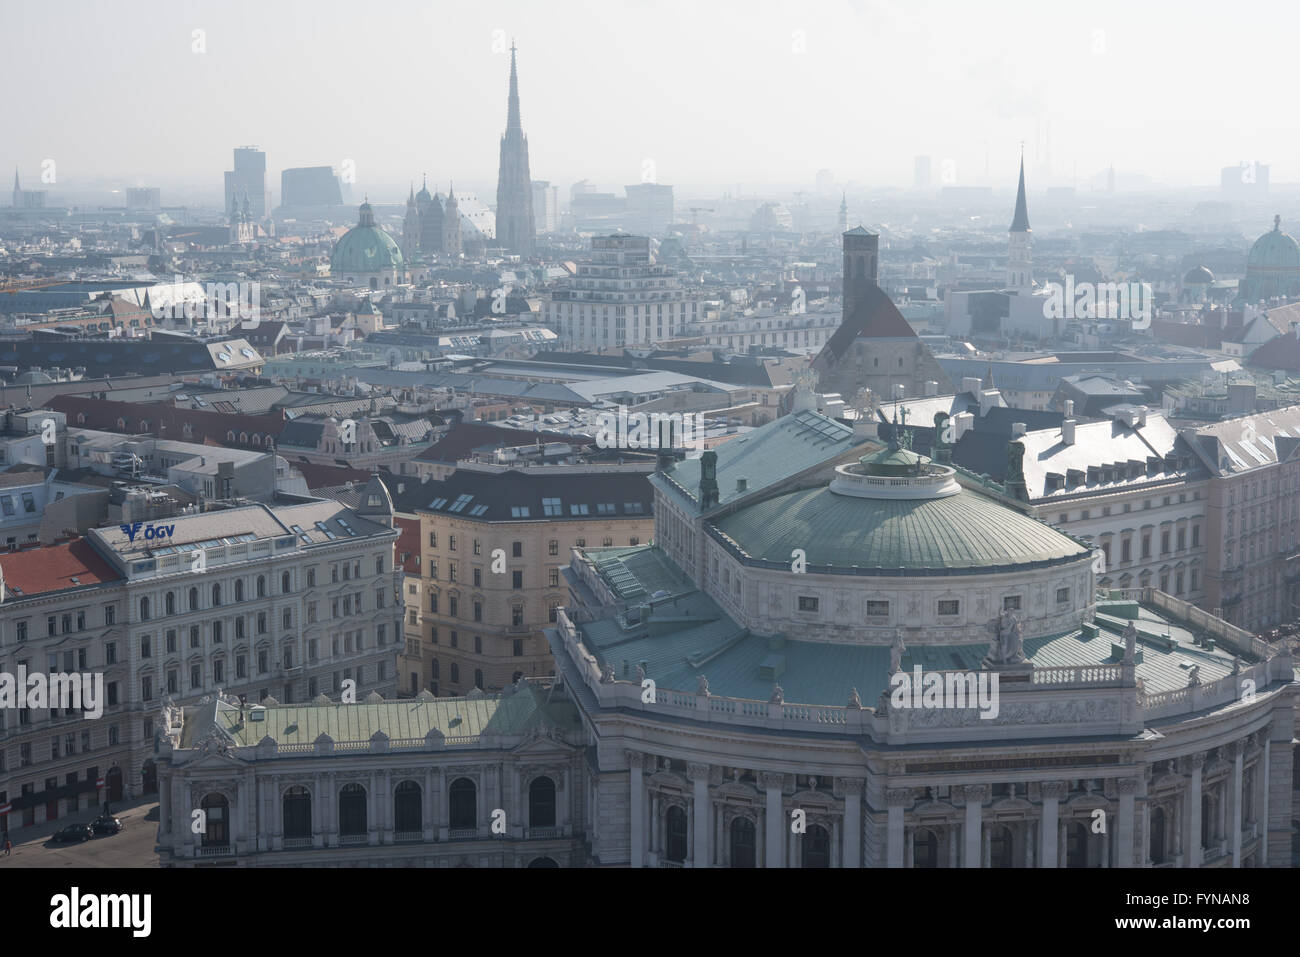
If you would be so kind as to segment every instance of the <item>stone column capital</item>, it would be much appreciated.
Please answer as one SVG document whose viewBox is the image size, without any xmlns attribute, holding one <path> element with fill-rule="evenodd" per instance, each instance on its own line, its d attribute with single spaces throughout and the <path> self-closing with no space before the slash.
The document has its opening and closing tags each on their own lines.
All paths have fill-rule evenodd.
<svg viewBox="0 0 1300 957">
<path fill-rule="evenodd" d="M 1139 783 L 1136 778 L 1119 778 L 1116 782 L 1117 790 L 1120 796 L 1130 796 L 1136 794 Z"/>
<path fill-rule="evenodd" d="M 646 755 L 639 751 L 627 750 L 625 754 L 630 769 L 643 769 L 646 765 Z"/>
<path fill-rule="evenodd" d="M 1207 758 L 1207 752 L 1199 751 L 1186 756 L 1186 760 L 1189 770 L 1199 770 L 1205 765 Z"/>
<path fill-rule="evenodd" d="M 1245 753 L 1246 747 L 1246 741 L 1242 739 L 1238 739 L 1229 742 L 1224 745 L 1222 749 L 1225 757 L 1229 759 L 1234 760 Z"/>
<path fill-rule="evenodd" d="M 886 802 L 889 807 L 900 807 L 912 800 L 913 793 L 911 788 L 886 788 L 884 794 Z"/>
<path fill-rule="evenodd" d="M 783 789 L 785 782 L 785 775 L 779 772 L 761 771 L 757 775 L 760 786 L 765 790 L 772 788 Z"/>
<path fill-rule="evenodd" d="M 688 778 L 693 781 L 709 781 L 711 765 L 700 763 L 690 763 L 687 767 Z"/>
<path fill-rule="evenodd" d="M 864 791 L 865 787 L 865 780 L 861 778 L 834 778 L 834 792 L 837 797 L 843 797 L 851 795 L 856 795 L 860 796 Z"/>
<path fill-rule="evenodd" d="M 954 803 L 975 804 L 983 804 L 992 792 L 989 785 L 982 784 L 978 785 L 967 785 L 963 787 L 953 789 L 953 797 Z"/>
<path fill-rule="evenodd" d="M 1040 786 L 1042 797 L 1046 800 L 1048 799 L 1059 800 L 1065 797 L 1068 792 L 1068 787 L 1065 782 L 1055 781 L 1043 782 Z"/>
</svg>

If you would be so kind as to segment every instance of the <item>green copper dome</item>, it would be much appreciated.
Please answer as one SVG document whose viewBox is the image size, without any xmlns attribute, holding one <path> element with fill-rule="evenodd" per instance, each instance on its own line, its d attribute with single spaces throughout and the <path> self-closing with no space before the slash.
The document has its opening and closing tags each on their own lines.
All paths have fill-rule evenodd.
<svg viewBox="0 0 1300 957">
<path fill-rule="evenodd" d="M 351 229 L 338 240 L 331 254 L 331 272 L 335 275 L 378 272 L 403 269 L 404 261 L 398 244 L 381 228 L 376 225 L 371 208 L 367 201 L 360 208 L 359 224 Z"/>
<path fill-rule="evenodd" d="M 1090 558 L 1090 550 L 1052 527 L 966 489 L 955 495 L 920 499 L 880 499 L 838 494 L 828 487 L 779 495 L 718 520 L 715 527 L 753 559 L 789 565 L 793 549 L 804 549 L 808 566 L 830 565 L 845 569 L 857 565 L 859 574 L 928 574 L 992 572 L 1044 564 L 1068 564 Z"/>
<path fill-rule="evenodd" d="M 914 474 L 923 460 L 923 456 L 892 444 L 874 453 L 863 456 L 858 461 L 866 474 L 881 476 L 902 476 Z"/>
<path fill-rule="evenodd" d="M 1274 216 L 1274 229 L 1260 237 L 1252 247 L 1247 260 L 1246 276 L 1240 281 L 1238 300 L 1250 302 L 1281 296 L 1285 297 L 1300 293 L 1300 243 L 1280 229 L 1280 216 Z"/>
</svg>

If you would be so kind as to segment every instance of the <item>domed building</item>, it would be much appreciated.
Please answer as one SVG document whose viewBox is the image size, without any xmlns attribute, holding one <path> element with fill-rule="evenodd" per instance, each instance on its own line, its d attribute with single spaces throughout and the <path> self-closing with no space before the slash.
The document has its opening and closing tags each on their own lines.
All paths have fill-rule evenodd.
<svg viewBox="0 0 1300 957">
<path fill-rule="evenodd" d="M 1289 644 L 1271 644 L 1156 589 L 1097 592 L 1092 548 L 995 500 L 989 480 L 913 453 L 901 429 L 883 446 L 871 425 L 856 429 L 797 405 L 797 410 L 690 459 L 665 449 L 654 474 L 654 544 L 575 548 L 563 573 L 570 597 L 546 632 L 555 663 L 553 677 L 523 678 L 500 694 L 437 697 L 427 689 L 405 700 L 264 702 L 248 723 L 242 701 L 219 696 L 183 710 L 166 701 L 162 712 L 160 838 L 165 866 L 200 865 L 219 855 L 240 864 L 545 867 L 1289 867 L 1297 680 Z M 196 839 L 189 827 L 192 807 L 237 808 L 229 827 Z M 529 506 L 555 519 L 587 510 L 581 490 L 559 490 Z M 643 514 L 640 502 L 599 504 L 600 515 Z"/>
<path fill-rule="evenodd" d="M 605 867 L 975 867 L 1288 866 L 1295 671 L 1290 654 L 1153 589 L 1097 593 L 1092 548 L 985 495 L 983 480 L 805 409 L 656 472 L 655 544 L 578 550 L 567 572 L 573 597 L 550 636 L 558 675 L 581 714 L 601 777 L 592 789 L 587 853 Z M 1248 673 L 1256 693 L 1243 701 L 1239 684 Z M 1110 824 L 1103 835 L 1092 832 L 1098 810 Z M 976 688 L 997 704 L 975 707 Z"/>
<path fill-rule="evenodd" d="M 1215 280 L 1213 273 L 1203 265 L 1199 265 L 1189 270 L 1182 278 L 1181 287 L 1181 301 L 1188 303 L 1200 303 L 1206 301 Z"/>
<path fill-rule="evenodd" d="M 374 289 L 379 289 L 394 286 L 403 281 L 405 274 L 405 261 L 398 243 L 376 224 L 370 204 L 366 201 L 360 206 L 358 225 L 350 229 L 337 241 L 331 254 L 331 276 Z"/>
<path fill-rule="evenodd" d="M 1278 297 L 1300 297 L 1300 243 L 1280 229 L 1280 216 L 1274 216 L 1274 229 L 1263 235 L 1256 241 L 1248 255 L 1246 273 L 1240 284 L 1236 304 L 1253 303 Z"/>
</svg>

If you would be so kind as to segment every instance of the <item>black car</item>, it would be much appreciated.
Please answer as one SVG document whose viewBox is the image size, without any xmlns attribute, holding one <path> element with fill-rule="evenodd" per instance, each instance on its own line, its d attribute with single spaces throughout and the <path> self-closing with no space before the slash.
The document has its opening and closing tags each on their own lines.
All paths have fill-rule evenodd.
<svg viewBox="0 0 1300 957">
<path fill-rule="evenodd" d="M 92 828 L 95 835 L 113 835 L 118 833 L 124 828 L 123 821 L 114 817 L 108 816 L 98 818 L 92 823 Z"/>
<path fill-rule="evenodd" d="M 68 825 L 54 834 L 52 840 L 56 843 L 79 843 L 90 839 L 95 835 L 91 825 L 83 823 Z"/>
</svg>

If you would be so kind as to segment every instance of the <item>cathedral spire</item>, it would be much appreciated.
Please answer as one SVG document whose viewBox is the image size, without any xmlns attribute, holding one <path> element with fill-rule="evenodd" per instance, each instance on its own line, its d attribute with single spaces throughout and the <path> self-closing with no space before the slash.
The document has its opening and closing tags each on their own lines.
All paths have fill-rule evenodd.
<svg viewBox="0 0 1300 957">
<path fill-rule="evenodd" d="M 511 52 L 511 63 L 509 85 L 507 133 L 514 131 L 522 132 L 519 102 L 516 55 L 516 48 L 512 39 Z"/>
<path fill-rule="evenodd" d="M 522 130 L 520 115 L 516 49 L 512 41 L 507 126 L 500 144 L 500 160 L 497 193 L 497 237 L 499 244 L 510 252 L 523 256 L 532 255 L 535 233 L 535 225 L 527 139 Z"/>
<path fill-rule="evenodd" d="M 1027 209 L 1024 168 L 1023 146 L 1022 148 L 1018 190 L 1013 222 L 1010 227 L 1009 232 L 1026 232 L 1030 231 Z"/>
</svg>

